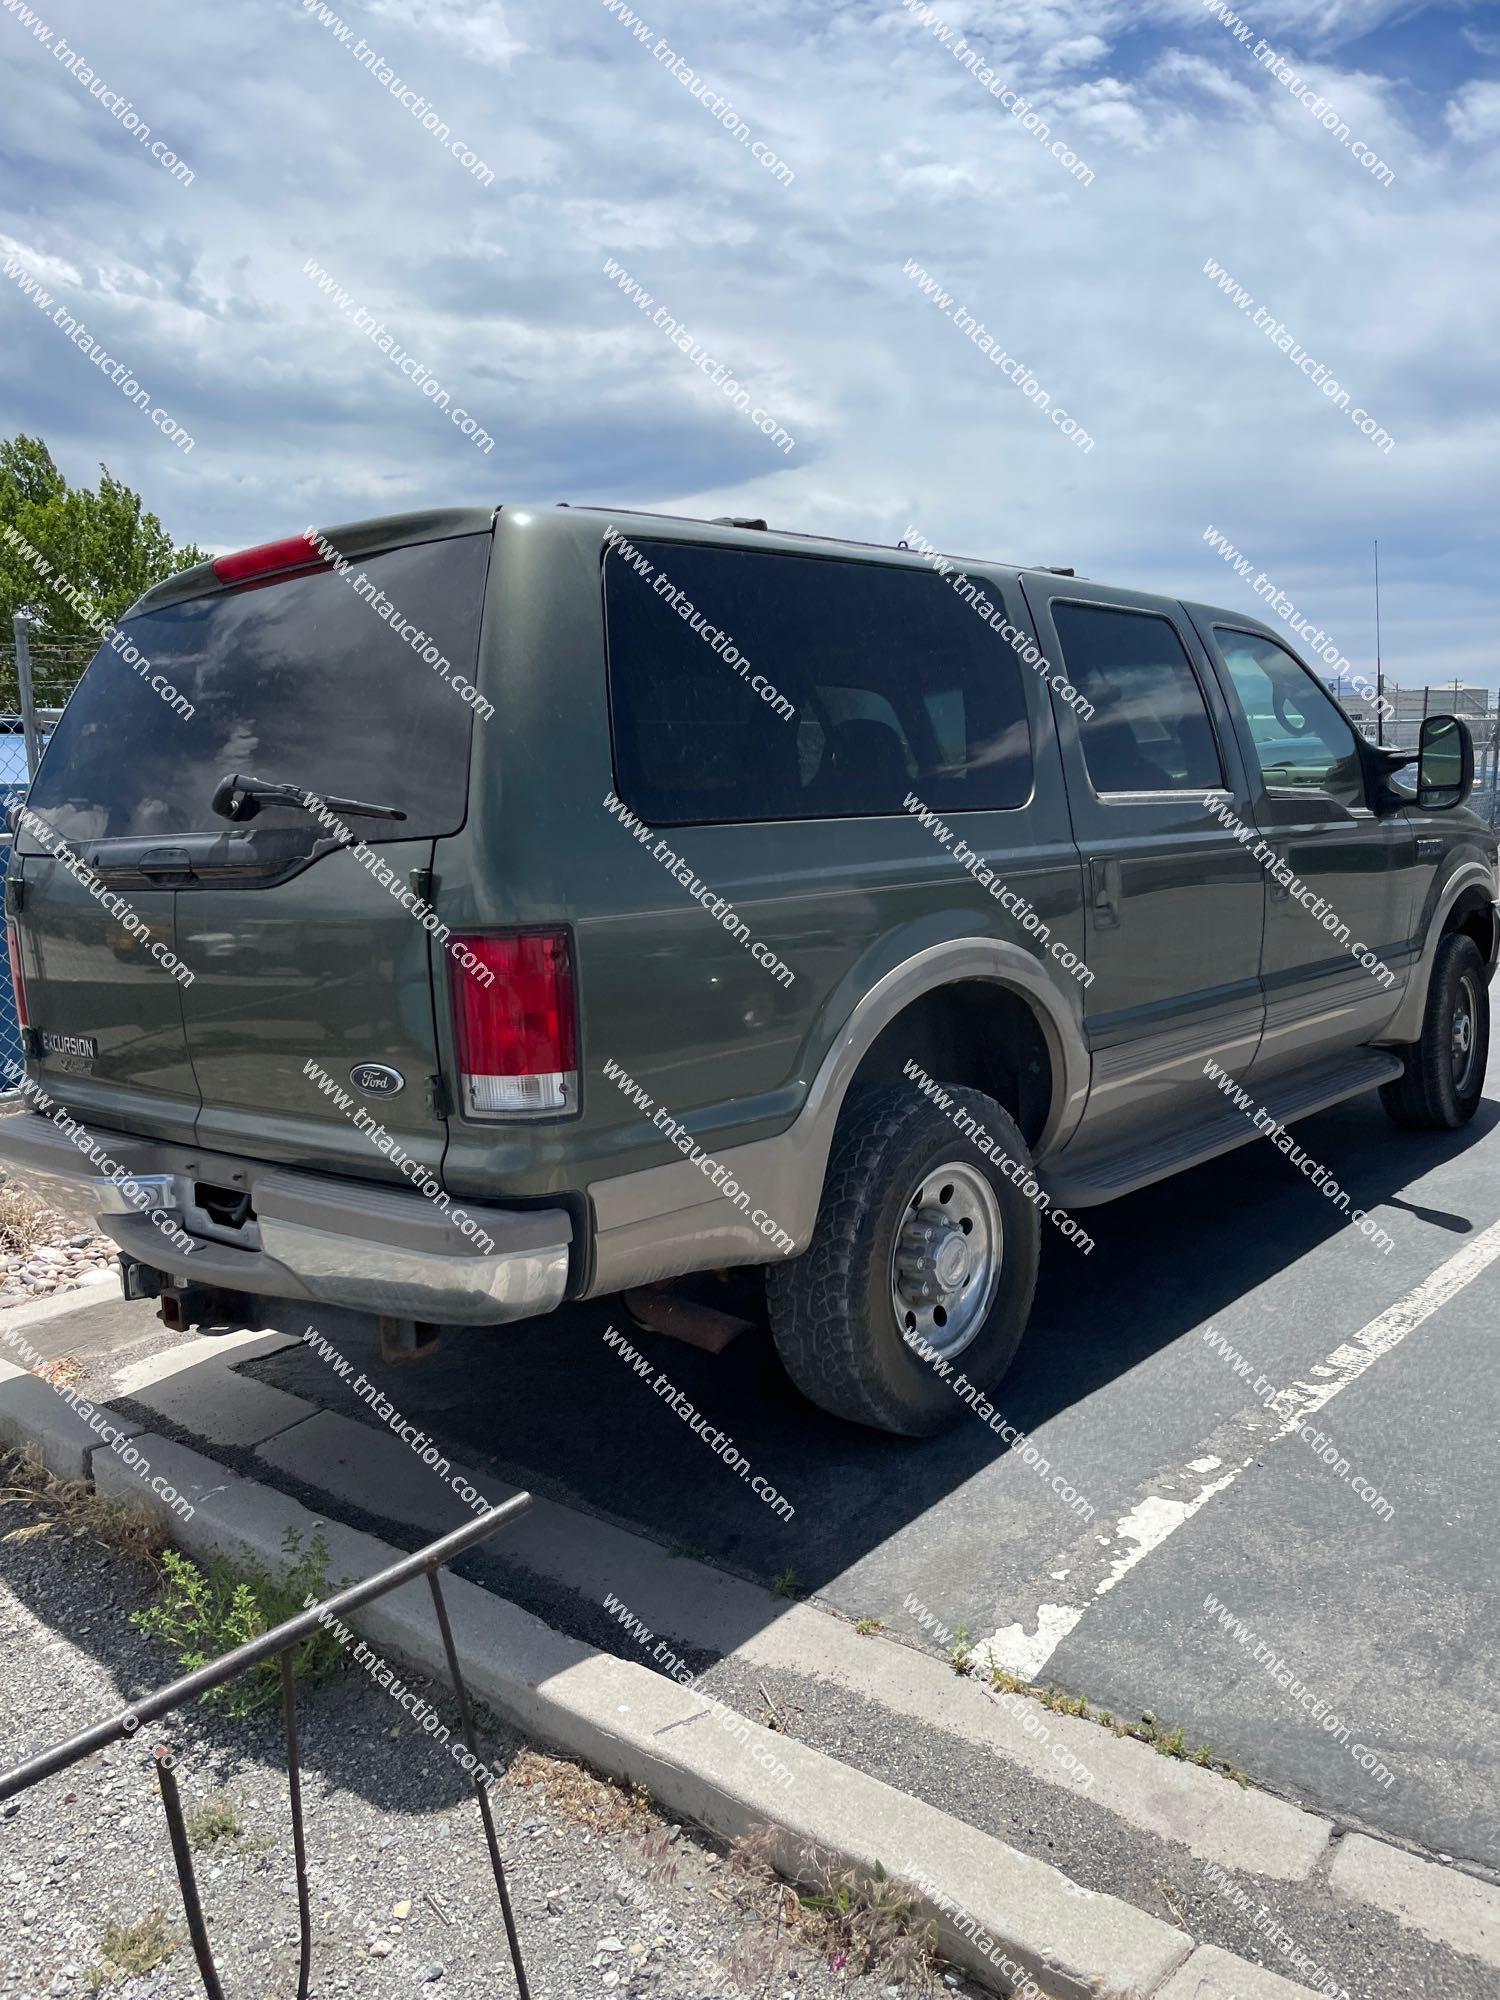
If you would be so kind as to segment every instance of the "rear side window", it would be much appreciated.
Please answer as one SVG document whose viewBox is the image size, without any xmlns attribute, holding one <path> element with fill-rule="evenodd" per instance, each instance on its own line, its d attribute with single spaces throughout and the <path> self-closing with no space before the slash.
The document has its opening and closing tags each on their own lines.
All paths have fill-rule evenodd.
<svg viewBox="0 0 1500 2000">
<path fill-rule="evenodd" d="M 69 843 L 158 835 L 225 834 L 229 824 L 209 809 L 219 779 L 232 772 L 401 809 L 407 818 L 378 826 L 381 840 L 449 835 L 464 822 L 473 711 L 464 698 L 475 669 L 490 536 L 476 534 L 379 554 L 341 576 L 328 569 L 190 600 L 127 621 L 121 631 L 144 658 L 133 665 L 107 645 L 95 656 L 57 725 L 31 792 L 33 810 Z M 311 817 L 285 805 L 267 804 L 245 830 L 251 841 L 300 829 L 310 845 L 318 830 Z M 176 711 L 150 683 L 168 683 L 193 711 Z"/>
<path fill-rule="evenodd" d="M 1189 789 L 1201 792 L 1221 786 L 1223 775 L 1216 741 L 1202 689 L 1179 636 L 1169 620 L 1158 615 L 1089 604 L 1056 602 L 1052 607 L 1069 679 L 1093 706 L 1093 715 L 1078 722 L 1089 779 L 1098 794 Z"/>
<path fill-rule="evenodd" d="M 621 800 L 649 824 L 663 825 L 898 814 L 910 794 L 941 810 L 1010 808 L 1024 804 L 1032 789 L 1032 754 L 1021 667 L 1009 645 L 944 580 L 930 572 L 808 557 L 641 541 L 632 558 L 611 550 L 603 567 L 617 789 Z"/>
</svg>

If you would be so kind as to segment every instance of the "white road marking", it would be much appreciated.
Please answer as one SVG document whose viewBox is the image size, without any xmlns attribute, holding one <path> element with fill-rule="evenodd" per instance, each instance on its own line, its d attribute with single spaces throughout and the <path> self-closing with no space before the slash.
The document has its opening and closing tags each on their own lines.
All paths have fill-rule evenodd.
<svg viewBox="0 0 1500 2000">
<path fill-rule="evenodd" d="M 1185 1464 L 1154 1476 L 1119 1520 L 1113 1536 L 1092 1536 L 1060 1554 L 1048 1578 L 1077 1574 L 1072 1602 L 1039 1602 L 1032 1622 L 1006 1624 L 975 1650 L 1015 1676 L 1033 1681 L 1091 1606 L 1278 1441 L 1292 1432 L 1398 1345 L 1500 1256 L 1500 1223 L 1496 1221 L 1423 1281 L 1308 1371 L 1308 1377 L 1281 1391 L 1269 1406 L 1258 1403 L 1232 1417 L 1194 1448 Z M 1203 1477 L 1223 1465 L 1230 1468 L 1212 1481 Z"/>
</svg>

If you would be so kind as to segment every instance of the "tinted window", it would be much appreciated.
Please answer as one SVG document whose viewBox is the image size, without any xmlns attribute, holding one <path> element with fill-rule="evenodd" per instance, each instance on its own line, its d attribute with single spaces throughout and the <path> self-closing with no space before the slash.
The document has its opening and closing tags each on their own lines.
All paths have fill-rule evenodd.
<svg viewBox="0 0 1500 2000">
<path fill-rule="evenodd" d="M 127 621 L 121 632 L 145 658 L 133 665 L 106 645 L 90 665 L 56 728 L 33 787 L 30 804 L 64 840 L 227 832 L 229 824 L 209 810 L 218 780 L 232 772 L 403 809 L 407 818 L 380 828 L 381 839 L 451 834 L 464 820 L 472 712 L 451 683 L 473 679 L 490 536 L 479 534 L 379 554 L 344 577 L 327 570 L 183 602 Z M 307 813 L 268 804 L 245 830 L 252 836 L 315 828 Z M 404 620 L 444 656 L 434 667 L 360 592 L 383 593 L 396 624 Z M 159 675 L 192 705 L 193 714 L 176 713 L 149 684 Z"/>
<path fill-rule="evenodd" d="M 1263 776 L 1268 785 L 1321 791 L 1352 807 L 1366 805 L 1366 787 L 1354 729 L 1313 677 L 1280 644 L 1261 636 L 1216 626 L 1215 635 L 1248 720 Z"/>
<path fill-rule="evenodd" d="M 1031 794 L 1031 751 L 1020 662 L 984 618 L 934 573 L 869 564 L 648 542 L 635 545 L 653 571 L 649 577 L 616 551 L 606 558 L 604 580 L 617 785 L 620 797 L 649 824 L 664 825 L 900 813 L 910 792 L 937 810 L 1017 807 Z M 744 658 L 738 666 L 712 642 L 717 632 Z"/>
<path fill-rule="evenodd" d="M 1068 678 L 1093 706 L 1093 715 L 1078 722 L 1089 777 L 1097 793 L 1191 789 L 1202 792 L 1222 785 L 1223 772 L 1204 696 L 1188 656 L 1171 621 L 1157 615 L 1061 601 L 1052 607 Z"/>
</svg>

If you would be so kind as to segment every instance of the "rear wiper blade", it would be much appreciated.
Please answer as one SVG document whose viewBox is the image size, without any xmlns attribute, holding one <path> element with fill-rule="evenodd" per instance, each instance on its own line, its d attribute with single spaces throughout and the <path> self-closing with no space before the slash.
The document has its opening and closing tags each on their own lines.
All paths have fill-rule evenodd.
<svg viewBox="0 0 1500 2000">
<path fill-rule="evenodd" d="M 262 780 L 248 774 L 227 774 L 220 780 L 211 800 L 211 810 L 217 815 L 233 822 L 243 822 L 255 818 L 264 803 L 285 804 L 316 814 L 320 805 L 333 812 L 392 821 L 404 821 L 407 816 L 403 809 L 334 796 L 321 796 L 294 785 Z"/>
</svg>

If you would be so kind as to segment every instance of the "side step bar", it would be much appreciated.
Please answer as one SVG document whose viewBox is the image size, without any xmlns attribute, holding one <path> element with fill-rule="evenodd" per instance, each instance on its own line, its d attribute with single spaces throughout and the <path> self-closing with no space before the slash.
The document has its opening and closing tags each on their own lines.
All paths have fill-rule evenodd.
<svg viewBox="0 0 1500 2000">
<path fill-rule="evenodd" d="M 1227 1102 L 1213 1117 L 1185 1131 L 1157 1137 L 1129 1151 L 1072 1163 L 1062 1160 L 1039 1177 L 1055 1204 L 1070 1211 L 1117 1198 L 1263 1137 L 1247 1113 Z M 1283 1126 L 1399 1077 L 1404 1072 L 1404 1059 L 1389 1050 L 1366 1048 L 1288 1078 L 1279 1079 L 1259 1098 L 1250 1084 L 1240 1086 L 1253 1101 L 1252 1108 L 1261 1108 Z"/>
</svg>

